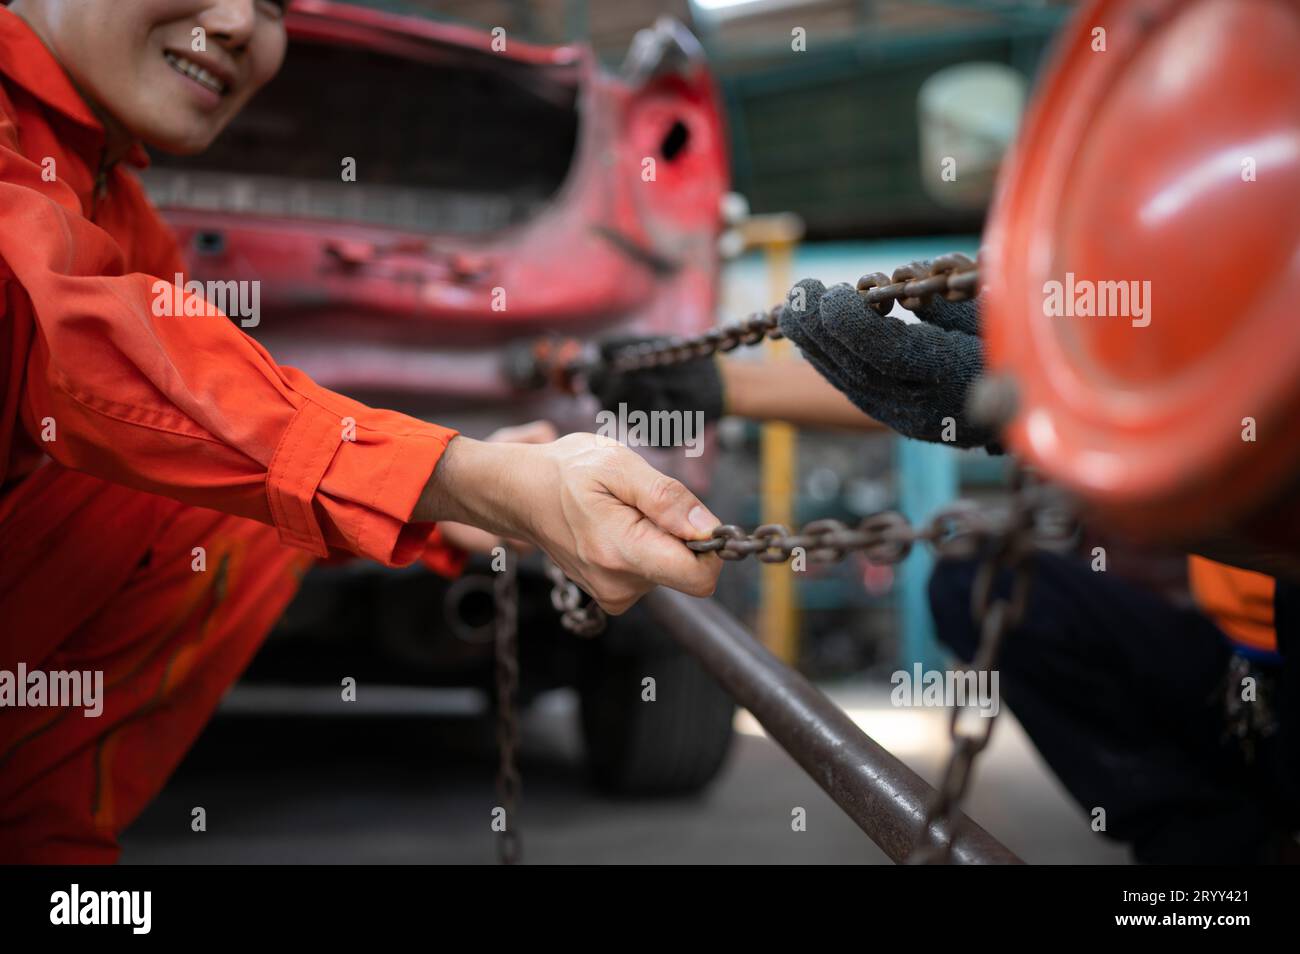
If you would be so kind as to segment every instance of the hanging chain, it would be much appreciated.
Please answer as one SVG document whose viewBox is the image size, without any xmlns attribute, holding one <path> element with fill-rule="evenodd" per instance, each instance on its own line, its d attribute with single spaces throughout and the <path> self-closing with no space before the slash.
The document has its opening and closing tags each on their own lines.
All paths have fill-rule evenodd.
<svg viewBox="0 0 1300 954">
<path fill-rule="evenodd" d="M 505 827 L 498 841 L 498 860 L 503 864 L 518 864 L 521 859 L 521 842 L 517 817 L 521 787 L 521 779 L 517 763 L 519 732 L 516 698 L 519 683 L 517 555 L 512 548 L 506 547 L 504 568 L 495 575 L 493 586 L 495 610 L 495 671 L 497 706 L 496 732 L 499 755 L 497 782 L 498 797 L 505 814 Z"/>
<path fill-rule="evenodd" d="M 1028 487 L 1015 496 L 1003 532 L 990 540 L 979 565 L 972 590 L 971 616 L 979 628 L 979 639 L 970 669 L 980 674 L 994 671 L 1006 634 L 1020 625 L 1026 612 L 1032 580 L 1032 554 L 1042 532 L 1056 538 L 1069 529 L 1070 521 L 1061 519 L 1059 507 L 1054 513 Z M 954 703 L 949 715 L 950 755 L 906 863 L 911 864 L 951 864 L 964 798 L 972 779 L 976 760 L 988 745 L 1001 707 L 1000 703 L 991 714 L 980 712 L 967 698 L 962 705 Z M 1008 598 L 994 595 L 997 582 L 1003 570 L 1011 573 L 1011 590 Z"/>
<path fill-rule="evenodd" d="M 862 276 L 857 283 L 857 290 L 866 303 L 881 315 L 888 314 L 896 301 L 912 311 L 920 307 L 938 294 L 951 302 L 974 298 L 978 292 L 980 279 L 976 262 L 961 253 L 948 253 L 928 262 L 916 262 L 896 268 L 891 276 L 878 272 Z M 783 302 L 764 312 L 758 312 L 741 321 L 708 331 L 693 337 L 630 345 L 617 351 L 608 362 L 611 371 L 628 372 L 681 363 L 733 350 L 742 345 L 755 345 L 766 339 L 782 338 L 779 322 L 782 311 L 787 307 Z"/>
<path fill-rule="evenodd" d="M 553 608 L 560 613 L 564 629 L 583 637 L 594 637 L 604 631 L 608 620 L 604 611 L 575 584 L 563 572 L 553 561 L 547 558 L 544 562 L 546 575 L 552 584 L 551 599 Z"/>
</svg>

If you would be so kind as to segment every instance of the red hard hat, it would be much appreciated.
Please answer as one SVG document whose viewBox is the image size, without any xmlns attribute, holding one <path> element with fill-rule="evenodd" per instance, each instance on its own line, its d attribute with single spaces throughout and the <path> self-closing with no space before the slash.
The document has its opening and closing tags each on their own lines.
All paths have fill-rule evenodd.
<svg viewBox="0 0 1300 954">
<path fill-rule="evenodd" d="M 1300 540 L 1300 506 L 1283 512 L 1300 470 L 1300 15 L 1297 0 L 1096 0 L 1083 6 L 1064 32 L 1000 179 L 981 263 L 990 370 L 1015 380 L 1019 404 L 1007 439 L 1029 462 L 1138 536 L 1171 540 L 1203 539 L 1253 520 L 1266 537 Z"/>
</svg>

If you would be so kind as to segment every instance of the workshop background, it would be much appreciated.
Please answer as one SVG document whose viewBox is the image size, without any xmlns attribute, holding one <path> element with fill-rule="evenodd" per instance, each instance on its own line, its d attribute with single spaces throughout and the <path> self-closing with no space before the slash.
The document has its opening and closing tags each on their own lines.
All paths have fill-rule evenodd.
<svg viewBox="0 0 1300 954">
<path fill-rule="evenodd" d="M 974 254 L 998 163 L 1012 137 L 1045 51 L 1073 5 L 1009 0 L 442 0 L 363 3 L 363 7 L 504 34 L 536 48 L 588 45 L 613 84 L 635 88 L 637 67 L 628 54 L 638 32 L 669 16 L 697 37 L 718 97 L 730 185 L 721 197 L 712 293 L 671 291 L 709 302 L 719 324 L 768 307 L 804 276 L 835 282 L 951 250 Z M 495 850 L 489 815 L 497 800 L 490 658 L 491 598 L 482 566 L 448 587 L 423 568 L 393 573 L 343 565 L 313 570 L 301 597 L 163 793 L 124 838 L 125 862 L 492 862 Z M 636 669 L 639 649 L 611 658 L 557 629 L 541 583 L 520 615 L 525 672 L 520 823 L 527 862 L 883 862 L 882 854 L 743 712 L 722 711 L 735 736 L 693 741 L 691 724 L 646 729 L 642 746 L 682 748 L 688 768 L 656 762 L 654 753 L 604 753 L 601 767 L 590 765 L 601 731 L 584 705 L 612 722 L 637 717 L 611 709 L 598 684 L 620 666 Z M 946 711 L 891 706 L 889 675 L 915 663 L 941 668 L 924 595 L 930 557 L 919 549 L 896 569 L 851 559 L 798 574 L 748 561 L 725 566 L 718 597 L 774 650 L 814 680 L 875 739 L 933 783 L 949 750 Z M 795 524 L 828 516 L 847 521 L 895 507 L 915 520 L 961 494 L 985 499 L 1001 492 L 1006 460 L 875 434 L 828 433 L 726 419 L 708 453 L 707 501 L 722 521 L 753 527 L 775 512 Z M 528 133 L 529 145 L 483 146 L 460 193 L 448 168 L 426 169 L 431 214 L 457 224 L 440 230 L 481 238 L 568 200 L 569 153 L 577 154 L 591 102 L 563 76 L 536 97 L 512 124 Z M 1037 757 L 1014 718 L 1004 713 L 968 799 L 967 812 L 1029 863 L 1124 862 L 1127 853 L 1098 834 Z M 286 193 L 271 180 L 276 152 L 267 145 L 228 161 L 161 161 L 147 184 L 198 255 L 224 252 L 238 230 L 211 225 L 212 215 L 257 214 Z M 326 108 L 357 121 L 401 107 L 414 125 L 428 109 L 430 132 L 410 132 L 399 148 L 437 149 L 459 114 L 443 102 L 492 94 L 494 77 L 460 72 L 455 90 L 412 83 L 374 50 L 349 62 L 344 100 Z M 365 397 L 392 397 L 366 369 L 390 350 L 423 353 L 389 330 L 374 343 L 340 331 L 348 346 L 319 358 L 343 320 L 314 322 L 304 274 L 294 306 L 320 337 L 286 333 L 271 304 L 264 305 L 263 330 L 273 353 L 291 365 L 324 361 L 336 385 Z M 459 400 L 407 393 L 406 406 L 471 433 L 534 415 L 537 405 L 470 383 Z M 284 93 L 267 93 L 266 115 L 297 116 L 307 137 L 325 101 L 311 102 L 310 76 L 285 77 Z M 501 336 L 471 340 L 457 373 L 492 375 Z M 695 147 L 675 125 L 660 145 L 666 161 Z M 383 225 L 379 204 L 320 213 Z M 356 269 L 371 245 L 340 242 L 331 253 Z M 593 429 L 592 408 L 555 414 L 565 425 Z M 943 156 L 960 156 L 960 188 L 939 178 Z M 298 142 L 291 174 L 310 179 L 310 147 Z M 695 694 L 696 715 L 717 722 L 718 700 Z M 385 171 L 390 189 L 407 186 L 399 155 Z M 341 678 L 356 679 L 356 701 L 340 700 Z M 807 809 L 807 831 L 791 830 L 795 807 Z M 195 806 L 205 808 L 206 832 L 191 831 Z M 238 136 L 280 135 L 253 124 Z M 345 143 L 326 147 L 334 165 Z M 483 416 L 481 396 L 501 412 Z"/>
</svg>

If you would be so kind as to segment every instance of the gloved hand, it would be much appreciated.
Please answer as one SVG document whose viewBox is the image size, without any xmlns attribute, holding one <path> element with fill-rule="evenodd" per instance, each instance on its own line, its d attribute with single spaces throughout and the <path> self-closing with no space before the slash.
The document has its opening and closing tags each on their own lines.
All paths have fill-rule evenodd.
<svg viewBox="0 0 1300 954">
<path fill-rule="evenodd" d="M 588 385 L 604 409 L 616 411 L 620 403 L 626 404 L 629 410 L 654 411 L 658 410 L 690 412 L 703 411 L 705 422 L 713 422 L 723 415 L 724 387 L 715 359 L 709 356 L 679 364 L 628 372 L 618 372 L 602 368 L 589 375 Z M 668 339 L 654 336 L 630 336 L 605 340 L 600 346 L 601 358 L 606 361 L 620 348 L 643 343 L 658 343 Z"/>
<path fill-rule="evenodd" d="M 993 430 L 969 420 L 966 409 L 967 390 L 983 370 L 983 351 L 975 302 L 950 302 L 937 295 L 915 312 L 922 321 L 913 324 L 873 310 L 852 286 L 843 283 L 827 289 L 820 281 L 805 279 L 793 288 L 779 318 L 782 333 L 795 343 L 820 373 L 865 413 L 909 438 L 943 443 L 946 417 L 956 422 L 948 442 L 961 447 L 988 446 L 991 452 L 1000 453 Z"/>
</svg>

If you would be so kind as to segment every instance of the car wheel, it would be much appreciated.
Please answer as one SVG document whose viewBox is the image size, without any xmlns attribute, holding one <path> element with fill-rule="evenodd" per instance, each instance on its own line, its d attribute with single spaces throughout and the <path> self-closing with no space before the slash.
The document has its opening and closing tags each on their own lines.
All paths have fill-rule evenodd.
<svg viewBox="0 0 1300 954">
<path fill-rule="evenodd" d="M 623 795 L 682 795 L 701 791 L 719 772 L 731 743 L 734 704 L 695 660 L 661 634 L 649 630 L 649 621 L 635 613 L 611 621 L 611 630 L 592 642 L 580 683 L 582 727 L 591 775 L 599 788 Z M 652 685 L 654 699 L 647 698 Z"/>
</svg>

